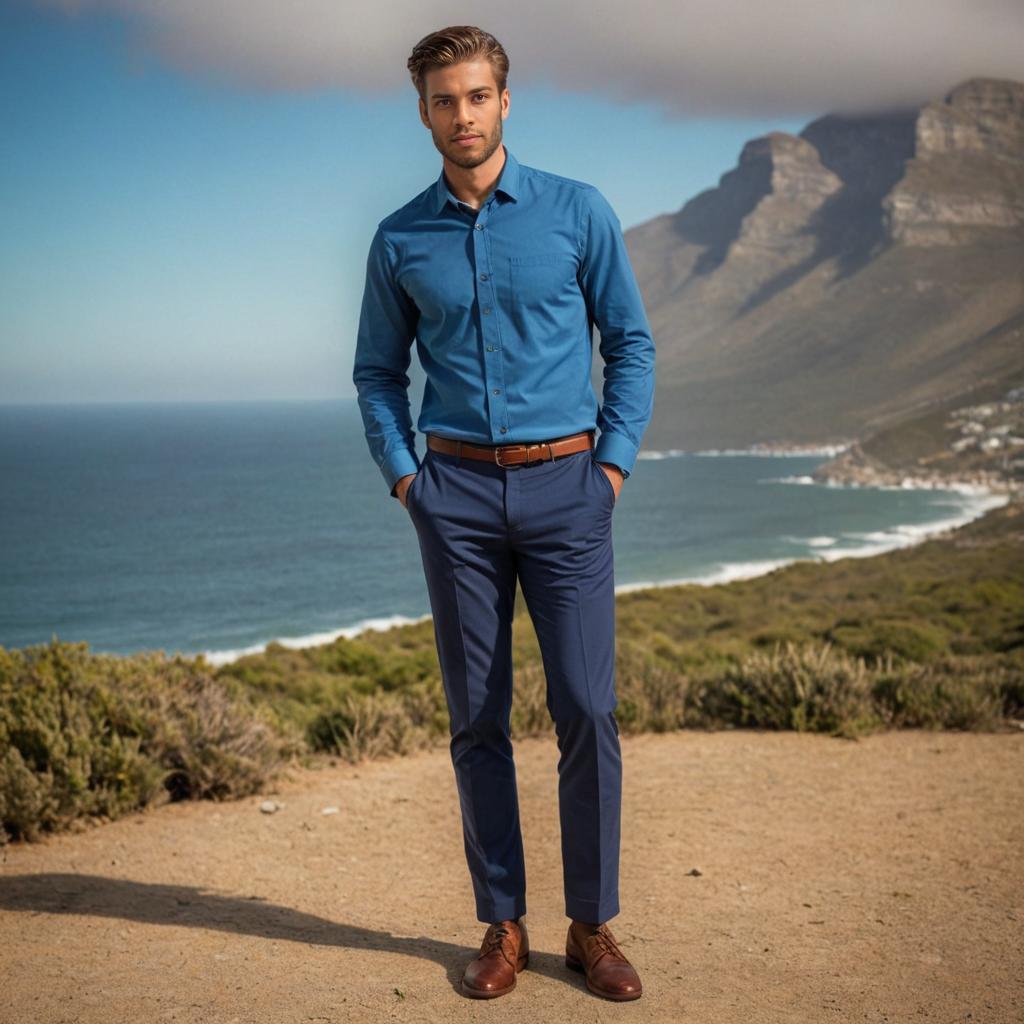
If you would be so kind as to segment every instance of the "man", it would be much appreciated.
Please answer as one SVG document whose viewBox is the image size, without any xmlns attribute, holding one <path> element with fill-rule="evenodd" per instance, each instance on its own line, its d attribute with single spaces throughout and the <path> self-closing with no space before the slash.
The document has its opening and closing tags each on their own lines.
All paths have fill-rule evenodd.
<svg viewBox="0 0 1024 1024">
<path fill-rule="evenodd" d="M 379 224 L 370 248 L 353 375 L 369 448 L 395 498 L 407 509 L 418 534 L 451 724 L 451 750 L 462 816 L 464 843 L 479 920 L 489 924 L 478 956 L 466 967 L 461 988 L 470 997 L 495 997 L 510 991 L 528 960 L 523 849 L 509 724 L 512 694 L 511 630 L 517 578 L 538 636 L 557 736 L 562 860 L 567 917 L 566 965 L 583 972 L 589 989 L 612 1000 L 639 998 L 641 981 L 606 925 L 617 913 L 622 768 L 615 709 L 612 513 L 624 480 L 630 473 L 653 408 L 654 344 L 615 214 L 596 187 L 520 164 L 502 142 L 502 125 L 509 112 L 508 58 L 495 38 L 473 26 L 454 26 L 426 36 L 414 49 L 407 66 L 420 97 L 420 116 L 444 162 L 438 180 Z M 409 409 L 407 373 L 414 339 L 427 379 L 417 428 L 427 435 L 427 454 L 418 461 Z M 603 407 L 599 409 L 590 379 L 593 325 L 598 325 L 604 362 Z"/>
</svg>

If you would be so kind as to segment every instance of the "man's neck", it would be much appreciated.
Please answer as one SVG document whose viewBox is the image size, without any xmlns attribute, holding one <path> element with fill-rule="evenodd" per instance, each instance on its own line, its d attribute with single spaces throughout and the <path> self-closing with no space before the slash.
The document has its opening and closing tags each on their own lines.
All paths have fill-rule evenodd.
<svg viewBox="0 0 1024 1024">
<path fill-rule="evenodd" d="M 463 168 L 444 159 L 444 173 L 452 193 L 457 199 L 479 210 L 497 183 L 507 158 L 503 144 L 484 163 L 471 168 Z"/>
</svg>

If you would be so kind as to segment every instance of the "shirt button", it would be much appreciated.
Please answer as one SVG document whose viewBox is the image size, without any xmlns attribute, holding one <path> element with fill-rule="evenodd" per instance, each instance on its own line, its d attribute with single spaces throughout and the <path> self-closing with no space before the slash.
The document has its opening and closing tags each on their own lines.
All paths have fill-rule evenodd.
<svg viewBox="0 0 1024 1024">
<path fill-rule="evenodd" d="M 487 351 L 494 351 L 495 347 L 493 345 L 489 345 L 485 347 Z"/>
<path fill-rule="evenodd" d="M 503 426 L 500 428 L 500 432 L 502 433 L 506 433 L 508 428 Z"/>
<path fill-rule="evenodd" d="M 494 389 L 493 390 L 493 394 L 497 395 L 500 394 L 500 389 L 496 389 L 498 388 Z"/>
<path fill-rule="evenodd" d="M 488 274 L 485 273 L 480 275 L 479 279 L 484 282 L 488 280 Z"/>
<path fill-rule="evenodd" d="M 485 314 L 490 314 L 491 312 L 491 308 L 489 307 L 484 307 L 482 311 Z"/>
<path fill-rule="evenodd" d="M 479 231 L 483 229 L 483 225 L 479 223 L 475 225 L 475 229 Z"/>
</svg>

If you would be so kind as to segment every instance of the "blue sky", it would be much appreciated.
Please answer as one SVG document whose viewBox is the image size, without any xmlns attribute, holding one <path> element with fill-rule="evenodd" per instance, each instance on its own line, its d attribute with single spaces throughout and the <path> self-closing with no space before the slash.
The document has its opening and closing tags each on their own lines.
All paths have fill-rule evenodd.
<svg viewBox="0 0 1024 1024">
<path fill-rule="evenodd" d="M 437 178 L 441 159 L 417 116 L 416 99 L 401 59 L 379 85 L 315 83 L 286 89 L 193 72 L 133 43 L 137 26 L 118 9 L 86 10 L 76 17 L 28 3 L 0 3 L 0 100 L 4 140 L 0 179 L 0 402 L 338 397 L 351 395 L 351 361 L 367 246 L 377 221 Z M 511 114 L 505 125 L 505 142 L 521 162 L 594 183 L 609 197 L 625 228 L 679 207 L 734 165 L 744 141 L 773 129 L 796 132 L 821 112 L 810 103 L 781 115 L 683 115 L 665 112 L 664 97 L 615 99 L 534 76 L 519 84 L 513 61 Z"/>
</svg>

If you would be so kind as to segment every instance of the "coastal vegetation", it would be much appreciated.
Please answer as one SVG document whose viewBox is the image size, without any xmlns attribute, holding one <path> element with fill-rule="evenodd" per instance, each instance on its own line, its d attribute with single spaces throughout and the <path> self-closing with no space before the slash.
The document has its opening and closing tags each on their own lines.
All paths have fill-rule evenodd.
<svg viewBox="0 0 1024 1024">
<path fill-rule="evenodd" d="M 683 729 L 802 729 L 852 739 L 875 730 L 904 728 L 1000 730 L 1024 726 L 1024 502 L 1017 500 L 947 534 L 883 555 L 826 562 L 799 561 L 759 577 L 714 586 L 684 585 L 625 592 L 617 599 L 617 718 L 622 734 Z M 313 765 L 324 758 L 360 759 L 392 756 L 448 742 L 448 718 L 430 619 L 298 651 L 278 644 L 217 669 L 202 658 L 151 652 L 128 657 L 91 653 L 87 644 L 58 641 L 22 649 L 0 649 L 0 840 L 29 839 L 177 799 L 230 799 L 261 792 L 291 764 Z M 512 715 L 514 737 L 553 732 L 545 701 L 545 678 L 535 634 L 520 593 L 514 625 L 515 692 Z"/>
</svg>

